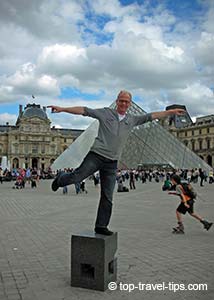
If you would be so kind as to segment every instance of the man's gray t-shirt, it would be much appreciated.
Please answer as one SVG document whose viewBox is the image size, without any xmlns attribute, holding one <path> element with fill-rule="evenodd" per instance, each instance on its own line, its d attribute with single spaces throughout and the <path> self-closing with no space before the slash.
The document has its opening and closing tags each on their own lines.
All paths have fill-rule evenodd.
<svg viewBox="0 0 214 300">
<path fill-rule="evenodd" d="M 151 114 L 140 115 L 138 116 L 129 115 L 127 114 L 123 120 L 119 121 L 119 117 L 117 111 L 114 109 L 109 108 L 93 109 L 84 106 L 84 116 L 88 116 L 99 120 L 99 126 L 98 135 L 95 140 L 90 150 L 109 159 L 114 160 L 118 160 L 123 147 L 130 133 L 134 126 L 140 125 L 152 120 Z"/>
</svg>

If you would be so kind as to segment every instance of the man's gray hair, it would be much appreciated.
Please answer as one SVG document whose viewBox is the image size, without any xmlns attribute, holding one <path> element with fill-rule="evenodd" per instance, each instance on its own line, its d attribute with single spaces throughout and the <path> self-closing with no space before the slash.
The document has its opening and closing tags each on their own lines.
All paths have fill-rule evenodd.
<svg viewBox="0 0 214 300">
<path fill-rule="evenodd" d="M 121 90 L 118 95 L 117 98 L 117 99 L 122 98 L 125 96 L 127 97 L 128 94 L 129 99 L 132 100 L 132 96 L 131 93 L 125 90 Z"/>
</svg>

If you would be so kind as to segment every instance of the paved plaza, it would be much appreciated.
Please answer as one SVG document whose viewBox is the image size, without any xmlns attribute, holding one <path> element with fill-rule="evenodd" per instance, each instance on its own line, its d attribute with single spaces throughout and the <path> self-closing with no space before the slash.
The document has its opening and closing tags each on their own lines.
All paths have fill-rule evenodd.
<svg viewBox="0 0 214 300">
<path fill-rule="evenodd" d="M 94 187 L 92 182 L 86 182 L 88 194 L 75 195 L 74 186 L 70 186 L 68 195 L 63 195 L 60 189 L 56 194 L 50 191 L 51 181 L 40 181 L 38 188 L 32 190 L 27 184 L 24 190 L 12 190 L 12 183 L 5 183 L 0 186 L 0 300 L 37 300 L 102 299 L 127 299 L 206 300 L 214 299 L 214 227 L 207 232 L 203 229 L 201 224 L 188 216 L 184 217 L 185 235 L 172 235 L 171 228 L 176 225 L 175 216 L 175 210 L 179 202 L 178 198 L 161 191 L 161 183 L 137 183 L 137 189 L 128 193 L 119 193 L 115 192 L 113 214 L 110 229 L 118 232 L 118 282 L 118 287 L 115 291 L 108 290 L 104 292 L 70 287 L 70 243 L 71 235 L 93 229 L 96 209 L 98 204 L 99 188 Z M 214 221 L 214 185 L 205 184 L 204 188 L 196 186 L 200 196 L 195 205 L 195 210 L 210 220 Z M 186 288 L 190 284 L 207 284 L 207 291 L 172 291 L 178 284 L 184 284 Z M 143 284 L 163 284 L 171 288 L 153 291 L 142 289 Z M 130 292 L 126 289 L 134 286 L 142 287 Z"/>
</svg>

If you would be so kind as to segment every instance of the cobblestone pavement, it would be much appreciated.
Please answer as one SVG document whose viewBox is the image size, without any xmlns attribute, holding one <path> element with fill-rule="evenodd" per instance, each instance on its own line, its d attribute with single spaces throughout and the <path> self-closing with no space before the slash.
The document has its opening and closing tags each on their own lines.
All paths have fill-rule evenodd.
<svg viewBox="0 0 214 300">
<path fill-rule="evenodd" d="M 12 183 L 5 183 L 0 186 L 0 300 L 45 300 L 92 299 L 159 299 L 209 300 L 214 298 L 214 227 L 207 232 L 203 229 L 201 224 L 188 216 L 184 217 L 185 235 L 173 235 L 170 230 L 175 224 L 175 209 L 180 199 L 161 191 L 161 183 L 149 183 L 145 184 L 137 183 L 137 189 L 128 193 L 115 193 L 113 214 L 110 228 L 118 232 L 118 288 L 114 291 L 101 292 L 73 287 L 70 286 L 70 242 L 71 234 L 84 232 L 94 227 L 95 212 L 98 204 L 99 188 L 95 188 L 91 182 L 87 182 L 88 194 L 75 195 L 73 186 L 69 187 L 69 195 L 63 195 L 61 190 L 56 193 L 50 191 L 50 181 L 41 181 L 37 189 L 32 189 L 27 185 L 24 190 L 15 190 L 11 188 Z M 206 184 L 204 188 L 197 187 L 200 196 L 195 205 L 196 211 L 210 220 L 214 220 L 214 185 Z M 204 283 L 208 285 L 208 291 L 172 291 L 176 284 L 195 284 Z M 162 284 L 164 281 L 166 285 L 170 284 L 170 289 L 152 291 L 148 290 L 150 284 Z M 139 286 L 139 282 L 146 290 L 140 290 L 136 288 L 132 292 L 126 291 L 127 287 Z"/>
</svg>

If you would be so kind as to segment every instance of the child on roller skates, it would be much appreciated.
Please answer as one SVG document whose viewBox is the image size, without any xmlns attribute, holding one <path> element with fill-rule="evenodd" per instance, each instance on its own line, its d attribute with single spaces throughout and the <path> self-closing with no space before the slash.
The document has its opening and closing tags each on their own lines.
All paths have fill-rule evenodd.
<svg viewBox="0 0 214 300">
<path fill-rule="evenodd" d="M 172 194 L 180 196 L 181 202 L 179 205 L 176 210 L 176 214 L 178 225 L 177 227 L 173 228 L 173 233 L 182 234 L 184 233 L 184 227 L 182 221 L 182 214 L 185 215 L 187 211 L 192 217 L 193 217 L 202 223 L 204 227 L 204 229 L 209 230 L 213 223 L 211 223 L 205 220 L 194 212 L 194 197 L 195 196 L 191 195 L 191 192 L 187 192 L 182 185 L 180 176 L 179 176 L 175 174 L 170 178 L 172 183 L 175 187 L 175 192 L 170 192 L 167 194 Z"/>
</svg>

